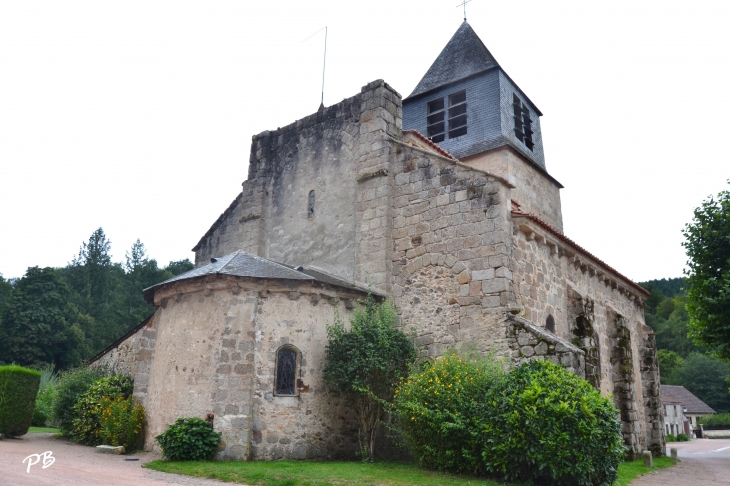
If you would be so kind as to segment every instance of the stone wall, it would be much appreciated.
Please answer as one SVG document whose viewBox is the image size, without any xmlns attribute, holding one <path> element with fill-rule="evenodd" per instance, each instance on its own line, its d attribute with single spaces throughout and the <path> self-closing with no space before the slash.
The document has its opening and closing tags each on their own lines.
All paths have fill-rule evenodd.
<svg viewBox="0 0 730 486">
<path fill-rule="evenodd" d="M 568 240 L 557 235 L 518 211 L 514 217 L 514 256 L 513 260 L 514 290 L 524 318 L 544 327 L 549 316 L 553 316 L 556 327 L 555 333 L 574 343 L 586 353 L 586 378 L 605 395 L 612 394 L 622 416 L 624 439 L 633 454 L 652 446 L 656 449 L 663 447 L 650 432 L 655 428 L 658 399 L 653 385 L 644 384 L 658 368 L 637 358 L 643 355 L 639 351 L 652 343 L 637 337 L 646 332 L 643 314 L 643 301 L 647 293 Z M 644 397 L 645 391 L 651 392 L 652 396 Z"/>
<path fill-rule="evenodd" d="M 203 417 L 214 414 L 214 428 L 224 435 L 217 458 L 241 460 L 253 459 L 268 460 L 287 458 L 300 459 L 354 457 L 357 450 L 357 425 L 346 407 L 326 392 L 322 376 L 326 338 L 326 324 L 334 320 L 336 311 L 346 320 L 358 300 L 364 299 L 364 293 L 319 283 L 211 276 L 203 278 L 174 282 L 157 290 L 154 297 L 157 310 L 152 326 L 144 331 L 156 333 L 156 341 L 150 364 L 145 446 L 148 450 L 158 448 L 153 439 L 179 417 Z M 296 396 L 276 396 L 274 388 L 275 362 L 276 351 L 283 345 L 294 346 L 300 353 Z M 107 355 L 105 362 L 120 366 L 125 365 L 122 352 Z M 135 334 L 122 349 L 132 349 L 140 338 Z"/>
<path fill-rule="evenodd" d="M 379 79 L 363 87 L 361 93 L 275 131 L 267 131 L 253 137 L 248 179 L 243 186 L 243 191 L 195 247 L 197 266 L 207 263 L 211 257 L 218 257 L 239 249 L 277 261 L 297 266 L 315 265 L 327 272 L 350 281 L 358 280 L 383 288 L 386 284 L 387 268 L 371 269 L 370 262 L 386 262 L 385 253 L 387 246 L 387 216 L 376 203 L 385 196 L 383 187 L 379 192 L 370 190 L 369 180 L 387 175 L 388 139 L 400 135 L 402 113 L 400 95 Z M 309 215 L 309 194 L 314 191 L 314 216 Z M 359 245 L 353 244 L 357 233 L 368 236 Z"/>
<path fill-rule="evenodd" d="M 429 356 L 437 356 L 456 343 L 473 343 L 481 351 L 507 351 L 503 319 L 504 311 L 514 300 L 511 291 L 508 256 L 510 235 L 508 184 L 502 179 L 486 172 L 472 169 L 454 161 L 423 150 L 395 142 L 393 148 L 391 171 L 393 179 L 392 220 L 392 294 L 396 305 L 401 311 L 402 325 L 416 328 L 419 344 Z"/>
<path fill-rule="evenodd" d="M 637 336 L 639 347 L 641 378 L 644 401 L 645 420 L 647 425 L 647 447 L 655 457 L 663 457 L 666 449 L 663 420 L 660 379 L 656 341 L 654 332 L 648 325 L 639 326 Z"/>
<path fill-rule="evenodd" d="M 90 367 L 105 367 L 113 370 L 117 373 L 134 377 L 134 395 L 142 404 L 146 406 L 151 362 L 154 358 L 156 343 L 156 331 L 155 326 L 156 316 L 152 316 L 146 320 L 136 329 L 106 350 L 96 359 L 89 364 Z"/>
<path fill-rule="evenodd" d="M 480 153 L 464 159 L 463 162 L 475 168 L 487 171 L 506 179 L 513 187 L 509 197 L 518 202 L 524 211 L 537 215 L 559 231 L 563 231 L 562 211 L 560 195 L 561 184 L 550 176 L 542 169 L 509 146 L 504 146 L 496 149 Z"/>
</svg>

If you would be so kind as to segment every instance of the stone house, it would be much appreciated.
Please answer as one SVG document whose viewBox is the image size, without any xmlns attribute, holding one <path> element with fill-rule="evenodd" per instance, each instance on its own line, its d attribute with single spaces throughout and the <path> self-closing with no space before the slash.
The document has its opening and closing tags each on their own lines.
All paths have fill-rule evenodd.
<svg viewBox="0 0 730 486">
<path fill-rule="evenodd" d="M 288 125 L 253 136 L 247 177 L 239 194 L 194 247 L 196 270 L 145 291 L 158 310 L 149 322 L 97 358 L 101 362 L 124 368 L 136 376 L 135 393 L 144 399 L 150 422 L 147 441 L 175 418 L 187 414 L 215 413 L 215 426 L 227 434 L 223 458 L 328 457 L 348 450 L 347 420 L 320 384 L 325 323 L 334 308 L 289 296 L 316 293 L 336 300 L 343 316 L 350 310 L 343 303 L 361 299 L 367 287 L 395 301 L 402 327 L 415 328 L 421 355 L 435 357 L 466 342 L 518 362 L 546 358 L 574 371 L 614 401 L 621 414 L 624 440 L 631 456 L 648 448 L 658 455 L 665 453 L 664 428 L 654 333 L 644 324 L 643 311 L 648 292 L 563 234 L 559 182 L 547 172 L 538 108 L 504 71 L 471 28 L 464 21 L 411 95 L 405 98 L 380 79 L 364 86 L 359 94 Z M 277 350 L 284 346 L 297 348 L 296 369 L 307 373 L 294 411 L 285 408 L 295 401 L 265 394 L 275 386 Z M 311 276 L 315 280 L 273 279 L 258 275 L 223 275 L 213 271 L 222 260 L 247 255 Z M 327 433 L 337 438 L 317 449 L 313 444 Z M 297 428 L 299 449 L 293 447 L 292 427 Z M 204 339 L 209 351 L 198 354 Z M 177 398 L 163 403 L 166 392 Z"/>
<path fill-rule="evenodd" d="M 692 438 L 693 431 L 699 428 L 697 421 L 699 417 L 717 413 L 712 408 L 693 394 L 683 386 L 669 385 L 661 385 L 661 396 L 665 418 L 665 433 L 676 435 L 683 432 Z"/>
</svg>

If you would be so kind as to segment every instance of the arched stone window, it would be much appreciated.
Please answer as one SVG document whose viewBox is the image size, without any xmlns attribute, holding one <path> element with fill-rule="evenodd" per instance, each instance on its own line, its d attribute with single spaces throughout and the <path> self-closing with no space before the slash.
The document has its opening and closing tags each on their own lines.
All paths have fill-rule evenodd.
<svg viewBox="0 0 730 486">
<path fill-rule="evenodd" d="M 551 332 L 555 334 L 555 322 L 553 317 L 551 314 L 547 316 L 546 323 L 546 329 Z"/>
<path fill-rule="evenodd" d="M 315 196 L 315 192 L 316 191 L 312 190 L 309 192 L 308 207 L 308 218 L 313 218 L 314 216 Z"/>
<path fill-rule="evenodd" d="M 275 390 L 275 395 L 286 396 L 294 396 L 298 395 L 297 390 L 297 382 L 298 370 L 300 359 L 300 353 L 298 349 L 292 346 L 286 345 L 278 349 L 276 353 Z"/>
</svg>

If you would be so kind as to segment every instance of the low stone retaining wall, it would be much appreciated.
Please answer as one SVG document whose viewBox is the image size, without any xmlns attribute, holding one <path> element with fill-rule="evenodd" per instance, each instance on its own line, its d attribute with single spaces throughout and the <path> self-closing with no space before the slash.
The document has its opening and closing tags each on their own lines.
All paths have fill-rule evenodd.
<svg viewBox="0 0 730 486">
<path fill-rule="evenodd" d="M 707 438 L 730 438 L 730 429 L 718 430 L 705 430 L 707 429 L 703 430 L 703 436 Z"/>
</svg>

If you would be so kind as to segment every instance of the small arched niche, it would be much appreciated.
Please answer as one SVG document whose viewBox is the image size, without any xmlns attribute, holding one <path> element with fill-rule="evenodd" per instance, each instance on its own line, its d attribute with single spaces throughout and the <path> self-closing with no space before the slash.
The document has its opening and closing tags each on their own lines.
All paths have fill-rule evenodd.
<svg viewBox="0 0 730 486">
<path fill-rule="evenodd" d="M 555 322 L 554 317 L 550 314 L 549 314 L 546 320 L 546 330 L 547 330 L 552 333 L 555 333 Z"/>
</svg>

